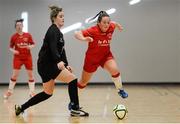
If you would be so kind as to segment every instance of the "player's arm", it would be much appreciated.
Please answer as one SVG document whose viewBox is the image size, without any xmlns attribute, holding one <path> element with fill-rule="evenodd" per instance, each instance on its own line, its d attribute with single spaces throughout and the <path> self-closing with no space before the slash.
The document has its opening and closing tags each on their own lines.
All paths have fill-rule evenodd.
<svg viewBox="0 0 180 124">
<path fill-rule="evenodd" d="M 56 63 L 60 62 L 62 59 L 61 58 L 63 57 L 59 54 L 58 49 L 58 45 L 57 47 L 58 41 L 56 30 L 51 30 L 51 32 L 50 30 L 48 34 L 49 36 L 49 43 L 48 41 L 52 55 L 53 58 Z"/>
<path fill-rule="evenodd" d="M 32 38 L 31 34 L 29 34 L 29 43 L 30 43 L 27 47 L 27 49 L 31 49 L 35 47 L 35 44 Z"/>
<path fill-rule="evenodd" d="M 15 45 L 13 41 L 13 38 L 11 38 L 10 44 L 9 48 L 10 46 L 9 50 L 14 54 L 19 54 L 19 51 L 18 51 L 14 49 Z"/>
<path fill-rule="evenodd" d="M 72 73 L 73 71 L 72 67 L 68 65 L 67 57 L 66 54 L 65 49 L 63 49 L 62 54 L 65 67 Z"/>
<path fill-rule="evenodd" d="M 116 28 L 120 31 L 124 30 L 123 29 L 122 25 L 116 22 L 112 21 L 113 24 L 114 22 L 115 28 Z"/>
<path fill-rule="evenodd" d="M 58 68 L 62 70 L 65 69 L 65 64 L 62 60 L 62 56 L 59 54 L 58 49 L 58 45 L 57 47 L 58 42 L 59 42 L 57 37 L 58 35 L 55 29 L 54 30 L 50 30 L 48 33 L 49 39 L 50 51 L 51 49 L 52 56 L 54 60 L 57 64 Z M 63 49 L 62 47 L 61 49 Z"/>
<path fill-rule="evenodd" d="M 17 47 L 21 48 L 25 48 L 30 50 L 31 49 L 36 45 L 33 44 L 29 44 L 31 45 L 21 46 L 20 45 Z"/>
<path fill-rule="evenodd" d="M 10 51 L 14 54 L 19 54 L 19 51 L 18 51 L 13 48 L 9 48 Z"/>
<path fill-rule="evenodd" d="M 28 44 L 27 49 L 31 49 L 36 45 L 32 44 L 30 45 L 29 46 Z"/>
<path fill-rule="evenodd" d="M 75 34 L 75 38 L 81 41 L 92 42 L 93 40 L 94 39 L 88 36 L 86 37 L 83 36 L 82 31 L 76 31 Z"/>
</svg>

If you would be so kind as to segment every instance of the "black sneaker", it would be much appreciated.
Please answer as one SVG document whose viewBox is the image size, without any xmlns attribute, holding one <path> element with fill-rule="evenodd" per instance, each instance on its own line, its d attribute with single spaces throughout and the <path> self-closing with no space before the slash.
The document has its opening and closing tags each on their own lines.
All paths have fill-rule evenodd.
<svg viewBox="0 0 180 124">
<path fill-rule="evenodd" d="M 68 108 L 70 111 L 71 116 L 79 117 L 80 116 L 89 116 L 89 113 L 86 112 L 82 110 L 82 107 L 77 106 L 75 107 L 79 109 L 73 109 L 73 107 L 72 107 L 74 104 L 70 102 L 68 106 Z"/>
<path fill-rule="evenodd" d="M 68 110 L 71 110 L 72 108 L 72 106 L 71 101 L 68 105 Z"/>
<path fill-rule="evenodd" d="M 78 117 L 85 117 L 89 116 L 89 113 L 86 112 L 82 110 L 82 108 L 81 108 L 77 110 L 75 110 L 71 109 L 70 112 L 71 116 Z"/>
<path fill-rule="evenodd" d="M 71 110 L 73 107 L 72 107 L 73 105 L 76 109 L 77 108 L 81 109 L 83 107 L 79 107 L 79 105 L 76 105 L 72 102 L 71 101 L 68 105 L 68 110 Z"/>
<path fill-rule="evenodd" d="M 22 112 L 23 114 L 23 112 L 20 106 L 19 105 L 15 105 L 15 112 L 16 116 L 20 115 Z"/>
</svg>

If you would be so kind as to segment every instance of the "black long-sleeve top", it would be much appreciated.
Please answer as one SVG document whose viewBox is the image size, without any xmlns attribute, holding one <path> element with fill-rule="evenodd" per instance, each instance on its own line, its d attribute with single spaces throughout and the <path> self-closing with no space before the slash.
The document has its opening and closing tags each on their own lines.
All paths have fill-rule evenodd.
<svg viewBox="0 0 180 124">
<path fill-rule="evenodd" d="M 63 61 L 67 67 L 68 63 L 65 50 L 64 48 L 64 44 L 65 44 L 62 32 L 60 31 L 58 27 L 54 24 L 52 24 L 49 28 L 47 32 L 46 33 L 43 43 L 43 44 L 40 50 L 39 55 L 39 61 L 43 63 L 52 63 L 56 64 L 60 62 L 61 61 Z"/>
</svg>

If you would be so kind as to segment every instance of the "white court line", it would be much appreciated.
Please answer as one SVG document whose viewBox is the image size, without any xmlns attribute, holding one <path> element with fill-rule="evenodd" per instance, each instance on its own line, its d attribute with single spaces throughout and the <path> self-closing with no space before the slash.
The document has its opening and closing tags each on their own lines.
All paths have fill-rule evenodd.
<svg viewBox="0 0 180 124">
<path fill-rule="evenodd" d="M 111 88 L 109 87 L 108 87 L 106 96 L 105 103 L 107 103 L 109 101 L 110 97 L 110 92 Z M 107 114 L 107 104 L 104 105 L 103 114 L 103 118 L 105 118 Z"/>
</svg>

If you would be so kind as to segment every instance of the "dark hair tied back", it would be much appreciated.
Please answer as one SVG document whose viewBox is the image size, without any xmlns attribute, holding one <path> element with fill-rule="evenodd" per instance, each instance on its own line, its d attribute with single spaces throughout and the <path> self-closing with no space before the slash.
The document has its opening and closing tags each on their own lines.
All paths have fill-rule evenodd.
<svg viewBox="0 0 180 124">
<path fill-rule="evenodd" d="M 105 17 L 111 17 L 105 12 L 107 11 L 100 11 L 98 14 L 89 20 L 90 21 L 94 20 L 98 15 L 98 22 L 101 22 L 102 18 Z"/>
</svg>

